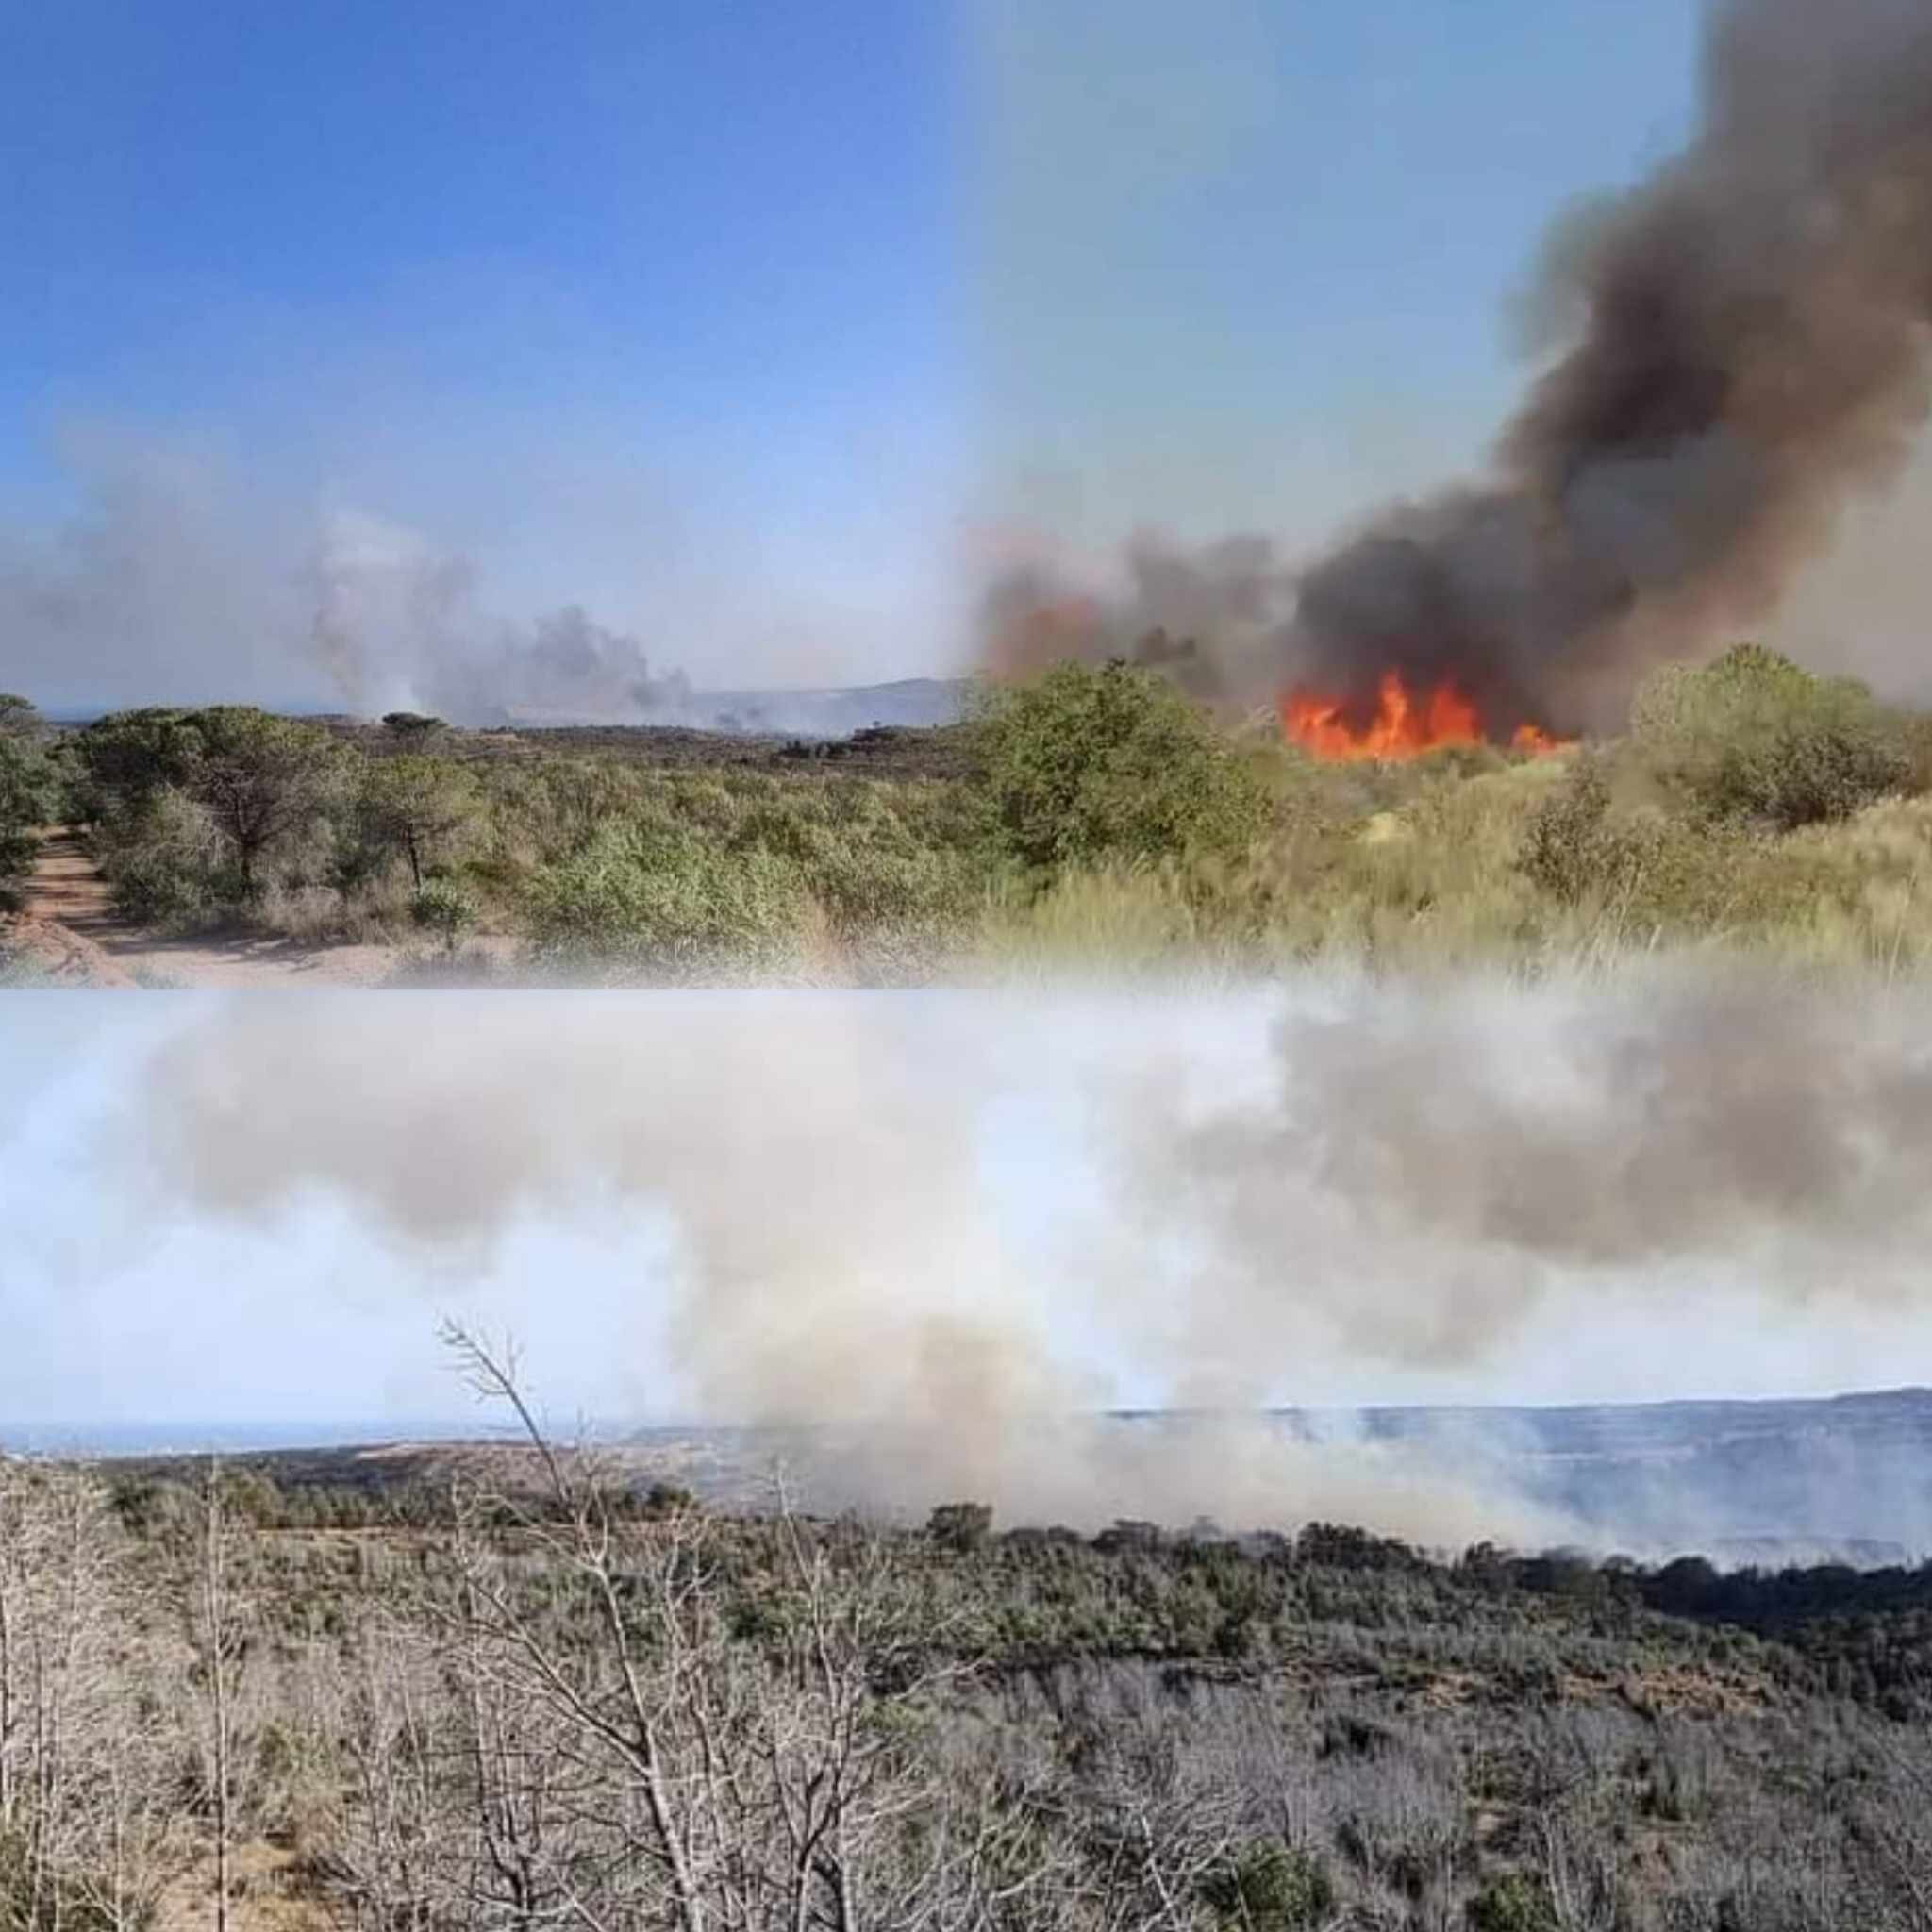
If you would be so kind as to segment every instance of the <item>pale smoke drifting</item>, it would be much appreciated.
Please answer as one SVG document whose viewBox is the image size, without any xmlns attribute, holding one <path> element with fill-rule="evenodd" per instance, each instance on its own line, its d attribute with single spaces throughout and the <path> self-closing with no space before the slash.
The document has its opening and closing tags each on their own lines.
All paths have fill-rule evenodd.
<svg viewBox="0 0 1932 1932">
<path fill-rule="evenodd" d="M 525 626 L 489 617 L 476 605 L 474 569 L 465 558 L 439 552 L 414 531 L 364 515 L 343 513 L 327 520 L 306 574 L 314 607 L 308 645 L 350 708 L 368 713 L 412 708 L 473 725 L 525 720 L 629 722 L 676 721 L 691 698 L 683 674 L 657 675 L 638 640 L 605 629 L 574 605 Z"/>
<path fill-rule="evenodd" d="M 253 501 L 232 468 L 206 451 L 102 433 L 73 438 L 64 453 L 86 509 L 47 532 L 0 525 L 0 685 L 67 704 L 229 701 L 327 704 L 368 713 L 412 708 L 475 725 L 522 719 L 679 722 L 691 697 L 682 673 L 658 671 L 639 640 L 603 627 L 574 605 L 526 624 L 492 614 L 479 592 L 475 567 L 406 525 L 364 513 Z"/>
<path fill-rule="evenodd" d="M 1724 0 L 1708 24 L 1700 126 L 1687 149 L 1634 191 L 1565 222 L 1546 250 L 1542 309 L 1568 341 L 1499 441 L 1491 476 L 1427 502 L 1398 507 L 1292 581 L 1256 539 L 1194 558 L 1146 549 L 1124 601 L 1067 599 L 1041 582 L 1008 584 L 993 598 L 994 651 L 1026 658 L 1049 641 L 1108 651 L 1179 619 L 1201 645 L 1200 689 L 1256 702 L 1304 682 L 1362 703 L 1391 666 L 1422 685 L 1453 675 L 1500 731 L 1531 718 L 1564 727 L 1611 722 L 1635 675 L 1655 658 L 1702 651 L 1731 626 L 1768 617 L 1798 568 L 1821 552 L 1849 492 L 1891 479 L 1925 414 L 1928 323 L 1932 323 L 1932 14 L 1920 0 Z M 1185 601 L 1149 591 L 1191 571 L 1199 583 Z M 1268 609 L 1294 606 L 1257 647 Z"/>
<path fill-rule="evenodd" d="M 447 1280 L 451 1269 L 478 1264 L 525 1219 L 557 1220 L 608 1198 L 670 1215 L 680 1257 L 667 1326 L 672 1357 L 708 1420 L 832 1425 L 812 1449 L 822 1478 L 844 1499 L 914 1507 L 965 1493 L 993 1502 L 1008 1520 L 1098 1522 L 1123 1512 L 1267 1524 L 1336 1514 L 1433 1541 L 1550 1531 L 1551 1522 L 1440 1457 L 1363 1444 L 1298 1445 L 1252 1420 L 1131 1439 L 1089 1419 L 1109 1388 L 1065 1349 L 980 1174 L 980 1115 L 1015 1071 L 996 1024 L 947 1026 L 891 1002 L 722 1001 L 708 1008 L 669 1001 L 506 995 L 484 999 L 252 1001 L 225 1005 L 158 1050 L 144 1070 L 129 1121 L 133 1148 L 160 1191 L 156 1207 L 273 1223 L 310 1195 L 336 1199 Z M 1141 1293 L 1134 1275 L 1106 1283 L 1106 1297 Z"/>
<path fill-rule="evenodd" d="M 820 1445 L 842 1494 L 898 1507 L 976 1494 L 1012 1519 L 1091 1521 L 1120 1512 L 1264 1524 L 1337 1514 L 1431 1541 L 1551 1531 L 1470 1444 L 1293 1443 L 1239 1411 L 1282 1393 L 1321 1404 L 1321 1364 L 1488 1364 L 1551 1313 L 1587 1327 L 1605 1292 L 1693 1295 L 1700 1268 L 1744 1280 L 1756 1296 L 1921 1308 L 1932 1134 L 1932 1016 L 1922 998 L 1848 1009 L 1818 995 L 1664 978 L 1615 990 L 1303 991 L 1283 1009 L 1271 1080 L 1244 1098 L 1184 1045 L 1135 1042 L 1144 1020 L 1124 1004 L 1074 1057 L 1104 1207 L 1067 1206 L 1068 1255 L 1049 1269 L 1014 1236 L 982 1172 L 981 1121 L 1002 1099 L 1038 1085 L 1052 1011 L 879 1001 L 673 1001 L 530 996 L 238 1003 L 219 1008 L 153 1055 L 131 1109 L 132 1146 L 170 1208 L 273 1223 L 311 1194 L 338 1200 L 449 1281 L 529 1221 L 559 1223 L 597 1200 L 669 1217 L 679 1257 L 667 1326 L 674 1362 L 709 1420 L 835 1425 Z M 1099 1360 L 1224 1415 L 1215 1428 L 1137 1432 L 1078 1420 L 1114 1394 Z"/>
</svg>

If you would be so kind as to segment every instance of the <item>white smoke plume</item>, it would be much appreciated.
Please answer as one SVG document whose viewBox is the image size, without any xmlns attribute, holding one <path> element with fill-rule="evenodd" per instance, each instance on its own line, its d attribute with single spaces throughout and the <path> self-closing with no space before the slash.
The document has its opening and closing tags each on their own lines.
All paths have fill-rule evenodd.
<svg viewBox="0 0 1932 1932">
<path fill-rule="evenodd" d="M 309 647 L 351 709 L 372 714 L 393 708 L 417 708 L 470 724 L 525 720 L 634 722 L 678 720 L 690 702 L 690 684 L 681 673 L 656 674 L 640 641 L 600 626 L 578 606 L 568 606 L 526 626 L 490 617 L 477 607 L 475 568 L 464 557 L 441 552 L 414 530 L 362 514 L 343 511 L 326 519 L 305 575 L 314 600 Z"/>
<path fill-rule="evenodd" d="M 149 1057 L 103 1158 L 146 1175 L 142 1212 L 275 1225 L 314 1199 L 336 1202 L 446 1287 L 531 1220 L 566 1224 L 590 1202 L 668 1216 L 677 1257 L 665 1329 L 669 1362 L 708 1420 L 817 1428 L 824 1471 L 848 1499 L 908 1508 L 963 1493 L 993 1502 L 1007 1519 L 1090 1522 L 1123 1513 L 1257 1524 L 1339 1515 L 1436 1543 L 1485 1533 L 1543 1538 L 1564 1527 L 1512 1487 L 1493 1435 L 1293 1441 L 1257 1411 L 1283 1395 L 1319 1406 L 1336 1369 L 1495 1371 L 1537 1330 L 1592 1335 L 1607 1304 L 1652 1308 L 1666 1330 L 1720 1285 L 1767 1318 L 1801 1307 L 1910 1325 L 1927 1304 L 1918 1264 L 1932 1221 L 1919 1179 L 1932 1152 L 1932 1015 L 1918 995 L 1849 1007 L 1822 993 L 1666 976 L 1614 988 L 1300 989 L 1282 1002 L 1272 1056 L 1242 1077 L 1129 999 L 1070 1007 L 969 1000 L 442 996 L 247 1001 L 209 1008 Z M 987 1177 L 986 1122 L 1040 1091 L 1050 1061 L 1079 1136 L 1053 1242 L 1021 1241 Z M 1177 1432 L 1091 1421 L 1124 1385 L 1215 1414 Z"/>
<path fill-rule="evenodd" d="M 272 705 L 324 704 L 374 714 L 389 708 L 423 708 L 463 724 L 489 724 L 515 718 L 634 722 L 680 717 L 690 691 L 681 674 L 658 672 L 639 640 L 602 626 L 575 605 L 526 623 L 490 611 L 473 561 L 394 519 L 277 499 L 252 500 L 230 463 L 212 451 L 129 436 L 94 433 L 71 439 L 68 456 L 85 508 L 45 530 L 0 525 L 0 684 L 65 705 L 82 702 L 204 702 L 242 697 Z"/>
</svg>

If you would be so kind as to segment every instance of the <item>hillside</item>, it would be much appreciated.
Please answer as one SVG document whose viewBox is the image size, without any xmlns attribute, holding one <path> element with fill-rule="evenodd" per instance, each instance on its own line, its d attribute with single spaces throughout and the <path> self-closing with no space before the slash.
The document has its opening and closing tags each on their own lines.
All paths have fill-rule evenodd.
<svg viewBox="0 0 1932 1932">
<path fill-rule="evenodd" d="M 1909 1388 L 1814 1398 L 1553 1407 L 1374 1407 L 1358 1411 L 1277 1410 L 1267 1421 L 1296 1441 L 1340 1441 L 1415 1448 L 1482 1473 L 1497 1491 L 1561 1514 L 1593 1547 L 1658 1556 L 1697 1552 L 1732 1564 L 1842 1560 L 1863 1567 L 1917 1560 L 1932 1551 L 1932 1389 Z M 824 1432 L 667 1427 L 626 1434 L 602 1447 L 638 1486 L 673 1482 L 717 1507 L 760 1507 L 778 1466 L 815 1507 L 839 1507 L 835 1472 L 852 1445 Z M 527 1453 L 499 1441 L 462 1441 L 458 1432 L 447 1441 L 228 1449 L 235 1467 L 258 1471 L 290 1494 L 343 1489 L 378 1498 L 404 1490 L 441 1490 L 458 1474 L 518 1470 Z M 194 1434 L 161 1431 L 124 1430 L 110 1462 L 117 1481 L 179 1474 Z M 1125 1412 L 1098 1421 L 1101 1429 L 1186 1431 L 1194 1420 L 1184 1413 Z M 85 1431 L 13 1434 L 0 1424 L 0 1442 L 77 1451 L 89 1446 Z M 1293 1528 L 1287 1522 L 1229 1525 L 1241 1529 Z"/>
</svg>

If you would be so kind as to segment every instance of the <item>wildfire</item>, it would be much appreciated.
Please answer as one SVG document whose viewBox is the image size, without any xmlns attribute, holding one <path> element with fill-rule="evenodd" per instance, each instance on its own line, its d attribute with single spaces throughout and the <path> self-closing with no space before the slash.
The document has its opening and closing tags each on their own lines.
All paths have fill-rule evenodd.
<svg viewBox="0 0 1932 1932">
<path fill-rule="evenodd" d="M 1323 760 L 1407 759 L 1439 747 L 1479 744 L 1485 737 L 1476 707 L 1447 682 L 1438 685 L 1421 704 L 1415 701 L 1399 673 L 1391 670 L 1381 678 L 1376 714 L 1359 730 L 1346 722 L 1341 703 L 1304 694 L 1291 694 L 1280 704 L 1285 737 Z M 1515 730 L 1510 743 L 1519 751 L 1539 757 L 1563 748 L 1565 742 L 1526 723 Z"/>
</svg>

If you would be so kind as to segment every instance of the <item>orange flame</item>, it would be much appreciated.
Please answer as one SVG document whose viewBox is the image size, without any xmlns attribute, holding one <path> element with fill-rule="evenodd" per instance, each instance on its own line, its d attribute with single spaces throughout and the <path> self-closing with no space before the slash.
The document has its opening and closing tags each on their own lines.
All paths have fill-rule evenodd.
<svg viewBox="0 0 1932 1932">
<path fill-rule="evenodd" d="M 1438 685 L 1418 706 L 1399 673 L 1391 670 L 1381 676 L 1376 714 L 1359 730 L 1346 721 L 1341 702 L 1302 694 L 1290 694 L 1280 705 L 1283 730 L 1286 737 L 1322 760 L 1408 759 L 1438 747 L 1478 744 L 1485 737 L 1476 707 L 1447 682 Z M 1515 749 L 1537 757 L 1564 748 L 1564 743 L 1531 724 L 1519 726 L 1510 741 Z"/>
</svg>

